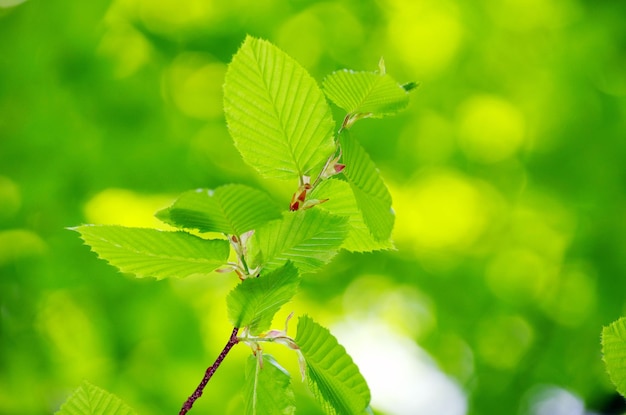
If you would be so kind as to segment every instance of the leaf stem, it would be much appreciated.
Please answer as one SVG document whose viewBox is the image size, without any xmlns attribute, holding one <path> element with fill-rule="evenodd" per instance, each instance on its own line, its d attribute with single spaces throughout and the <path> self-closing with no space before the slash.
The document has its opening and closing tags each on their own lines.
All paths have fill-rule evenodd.
<svg viewBox="0 0 626 415">
<path fill-rule="evenodd" d="M 191 396 L 187 399 L 180 410 L 179 415 L 185 415 L 192 407 L 194 403 L 203 393 L 205 387 L 232 347 L 239 342 L 237 335 L 239 328 L 235 327 L 232 332 L 230 337 L 227 343 L 213 364 L 206 370 L 202 380 Z"/>
</svg>

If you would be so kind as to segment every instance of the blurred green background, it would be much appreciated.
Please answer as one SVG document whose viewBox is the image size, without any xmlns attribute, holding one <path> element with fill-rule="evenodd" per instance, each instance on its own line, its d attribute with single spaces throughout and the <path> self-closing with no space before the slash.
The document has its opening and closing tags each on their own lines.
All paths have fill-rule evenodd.
<svg viewBox="0 0 626 415">
<path fill-rule="evenodd" d="M 321 273 L 307 277 L 300 294 L 274 322 L 278 328 L 289 311 L 309 314 L 336 333 L 369 380 L 376 412 L 391 415 L 531 414 L 570 415 L 605 411 L 614 391 L 601 362 L 600 328 L 626 313 L 626 2 L 578 0 L 344 0 L 319 2 L 306 0 L 93 0 L 80 2 L 0 0 L 0 414 L 44 414 L 54 412 L 83 378 L 117 394 L 142 414 L 175 414 L 230 335 L 223 296 L 237 283 L 232 275 L 173 281 L 137 280 L 121 274 L 94 256 L 67 227 L 85 223 L 114 223 L 132 226 L 159 226 L 152 214 L 185 190 L 234 182 L 263 187 L 286 207 L 291 193 L 282 184 L 263 181 L 241 161 L 226 131 L 222 110 L 222 84 L 227 63 L 247 34 L 269 39 L 299 61 L 318 81 L 335 69 L 375 70 L 382 55 L 389 73 L 400 81 L 420 81 L 408 111 L 393 119 L 361 121 L 353 130 L 382 171 L 395 199 L 397 251 L 371 254 L 341 254 Z M 234 349 L 194 408 L 193 413 L 239 414 L 246 347 Z M 301 414 L 320 414 L 298 379 L 295 355 L 269 348 L 293 374 Z"/>
</svg>

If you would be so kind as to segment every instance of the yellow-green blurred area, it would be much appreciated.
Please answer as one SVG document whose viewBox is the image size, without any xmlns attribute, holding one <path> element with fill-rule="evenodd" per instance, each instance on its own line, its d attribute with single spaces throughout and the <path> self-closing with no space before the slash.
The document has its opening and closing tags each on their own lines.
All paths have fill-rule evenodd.
<svg viewBox="0 0 626 415">
<path fill-rule="evenodd" d="M 351 353 L 370 383 L 375 413 L 393 415 L 606 414 L 615 394 L 602 364 L 599 341 L 601 328 L 626 312 L 626 2 L 589 0 L 349 0 L 327 1 L 289 0 L 112 0 L 68 1 L 0 0 L 0 414 L 50 414 L 84 378 L 118 395 L 141 414 L 175 414 L 229 338 L 225 296 L 238 281 L 235 275 L 215 274 L 212 278 L 162 281 L 132 279 L 97 259 L 68 228 L 85 222 L 160 227 L 153 214 L 185 190 L 234 182 L 264 188 L 286 207 L 297 183 L 269 183 L 243 164 L 228 135 L 222 111 L 222 84 L 227 64 L 247 34 L 268 39 L 299 61 L 318 81 L 337 68 L 374 70 L 383 55 L 389 73 L 400 81 L 419 81 L 409 109 L 396 118 L 360 121 L 353 130 L 378 165 L 394 197 L 396 251 L 340 255 L 320 273 L 306 276 L 300 294 L 274 320 L 280 330 L 289 311 L 309 315 L 332 330 Z M 226 360 L 191 413 L 238 414 L 247 347 L 239 345 Z M 296 357 L 285 349 L 267 347 L 292 372 L 300 414 L 321 414 L 299 380 Z"/>
</svg>

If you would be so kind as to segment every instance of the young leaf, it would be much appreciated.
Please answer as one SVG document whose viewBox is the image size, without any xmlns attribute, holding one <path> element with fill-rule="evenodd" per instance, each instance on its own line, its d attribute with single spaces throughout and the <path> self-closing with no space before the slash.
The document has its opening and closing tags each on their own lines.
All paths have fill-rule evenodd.
<svg viewBox="0 0 626 415">
<path fill-rule="evenodd" d="M 343 216 L 348 217 L 349 233 L 341 247 L 347 250 L 355 252 L 370 252 L 375 250 L 388 249 L 395 247 L 389 238 L 381 240 L 375 239 L 364 221 L 363 214 L 358 206 L 353 192 L 349 184 L 345 181 L 333 178 L 322 181 L 314 190 L 310 196 L 311 199 L 328 200 L 316 207 L 338 216 Z"/>
<path fill-rule="evenodd" d="M 394 114 L 406 108 L 409 102 L 409 95 L 408 90 L 385 73 L 369 72 L 358 72 L 347 70 L 343 70 L 332 73 L 323 80 L 323 89 L 326 96 L 338 106 L 352 115 L 361 114 L 367 117 L 381 117 Z"/>
<path fill-rule="evenodd" d="M 395 217 L 391 207 L 391 196 L 374 164 L 367 153 L 361 146 L 345 129 L 340 136 L 340 141 L 345 167 L 343 172 L 353 191 L 358 208 L 362 212 L 364 221 L 376 240 L 384 241 L 389 239 L 392 231 Z"/>
<path fill-rule="evenodd" d="M 228 316 L 234 327 L 249 327 L 251 334 L 255 335 L 269 329 L 273 318 L 276 312 L 295 295 L 299 282 L 298 271 L 291 262 L 287 262 L 284 266 L 268 273 L 263 273 L 257 278 L 247 278 L 234 288 L 227 297 Z"/>
<path fill-rule="evenodd" d="M 81 237 L 100 257 L 119 269 L 123 272 L 133 274 L 137 277 L 154 277 L 158 279 L 173 277 L 185 277 L 196 274 L 207 275 L 226 262 L 229 252 L 229 243 L 225 240 L 206 240 L 184 232 L 168 232 L 150 229 L 102 225 L 84 225 L 72 229 L 80 233 Z"/>
<path fill-rule="evenodd" d="M 302 273 L 314 271 L 330 261 L 336 254 L 347 234 L 347 218 L 336 216 L 314 208 L 292 212 L 285 212 L 282 219 L 270 222 L 258 229 L 252 239 L 250 249 L 251 255 L 265 271 L 277 269 L 290 260 Z"/>
<path fill-rule="evenodd" d="M 224 110 L 229 129 L 236 146 L 246 163 L 258 170 L 263 176 L 287 179 L 311 175 L 311 171 L 320 169 L 334 149 L 333 131 L 334 127 L 331 111 L 321 91 L 314 80 L 296 61 L 267 41 L 248 36 L 230 64 L 225 77 L 224 94 Z"/>
<path fill-rule="evenodd" d="M 608 326 L 603 328 L 602 335 L 602 348 L 607 369 L 612 381 L 616 386 L 618 392 L 626 397 L 626 317 L 622 317 Z"/>
<path fill-rule="evenodd" d="M 136 415 L 136 412 L 114 395 L 93 385 L 87 381 L 83 381 L 79 388 L 68 398 L 55 415 Z"/>
<path fill-rule="evenodd" d="M 269 221 L 280 217 L 280 210 L 268 196 L 263 192 L 244 185 L 225 185 L 214 190 L 204 189 L 199 189 L 183 193 L 171 206 L 158 212 L 156 216 L 164 222 L 174 226 L 190 229 L 196 229 L 202 232 L 219 232 L 231 235 L 239 235 L 256 228 Z"/>
<path fill-rule="evenodd" d="M 371 398 L 369 389 L 365 380 L 343 346 L 339 344 L 334 336 L 325 328 L 316 323 L 308 315 L 299 318 L 296 341 L 305 359 L 307 368 L 306 375 L 313 392 L 327 415 L 361 415 L 365 413 Z"/>
<path fill-rule="evenodd" d="M 264 354 L 263 357 L 263 366 L 261 367 L 257 358 L 251 354 L 248 359 L 244 387 L 245 415 L 290 415 L 295 414 L 295 400 L 289 374 L 275 361 L 271 355 Z"/>
</svg>

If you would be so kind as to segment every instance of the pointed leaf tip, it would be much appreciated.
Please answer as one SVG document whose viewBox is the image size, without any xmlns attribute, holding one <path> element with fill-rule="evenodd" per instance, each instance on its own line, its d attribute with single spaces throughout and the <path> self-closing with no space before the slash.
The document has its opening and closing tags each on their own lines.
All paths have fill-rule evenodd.
<svg viewBox="0 0 626 415">
<path fill-rule="evenodd" d="M 395 114 L 408 106 L 409 100 L 408 90 L 412 89 L 412 84 L 405 84 L 409 89 L 395 81 L 386 71 L 384 61 L 381 57 L 378 72 L 360 72 L 344 70 L 334 72 L 325 78 L 323 82 L 323 90 L 327 97 L 339 107 L 345 110 L 352 121 L 348 126 L 358 119 L 373 117 L 378 118 Z"/>
<path fill-rule="evenodd" d="M 123 272 L 133 274 L 137 277 L 153 277 L 159 279 L 174 277 L 181 278 L 196 274 L 207 275 L 226 262 L 230 248 L 228 241 L 219 239 L 208 240 L 183 232 L 171 232 L 145 228 L 134 228 L 110 225 L 84 225 L 76 228 L 85 242 L 100 258 L 105 260 Z"/>
<path fill-rule="evenodd" d="M 281 179 L 292 179 L 318 172 L 334 149 L 333 132 L 334 126 L 331 111 L 319 87 L 306 70 L 284 52 L 267 41 L 248 36 L 230 63 L 225 77 L 224 92 L 224 109 L 229 130 L 236 146 L 246 163 L 259 171 L 263 176 Z"/>
</svg>

